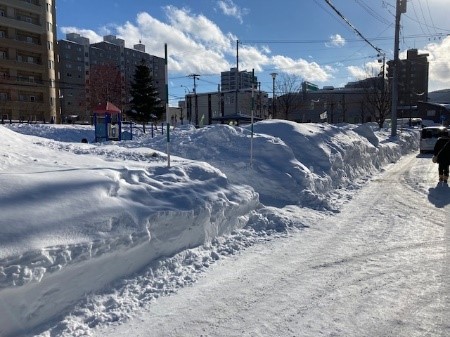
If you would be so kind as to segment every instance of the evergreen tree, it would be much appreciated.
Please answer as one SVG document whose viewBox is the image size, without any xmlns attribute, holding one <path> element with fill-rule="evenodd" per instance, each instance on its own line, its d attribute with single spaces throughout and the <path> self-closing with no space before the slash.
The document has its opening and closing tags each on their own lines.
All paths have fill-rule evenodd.
<svg viewBox="0 0 450 337">
<path fill-rule="evenodd" d="M 164 108 L 161 103 L 161 99 L 159 98 L 159 94 L 153 85 L 153 81 L 149 67 L 146 65 L 143 59 L 140 64 L 136 66 L 135 74 L 133 75 L 133 79 L 130 91 L 132 98 L 130 102 L 131 106 L 131 110 L 126 113 L 129 118 L 136 122 L 143 123 L 143 130 L 145 133 L 145 125 L 151 121 L 155 121 L 161 118 L 164 112 Z"/>
</svg>

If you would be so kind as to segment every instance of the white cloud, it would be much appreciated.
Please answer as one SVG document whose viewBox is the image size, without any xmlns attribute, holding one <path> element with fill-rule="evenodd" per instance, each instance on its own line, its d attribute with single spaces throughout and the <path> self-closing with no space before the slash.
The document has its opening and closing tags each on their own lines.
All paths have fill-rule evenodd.
<svg viewBox="0 0 450 337">
<path fill-rule="evenodd" d="M 200 73 L 217 73 L 229 69 L 230 65 L 227 60 L 227 55 L 233 52 L 233 40 L 222 32 L 215 24 L 202 15 L 192 16 L 188 10 L 181 10 L 171 6 L 165 8 L 169 23 L 164 23 L 156 19 L 146 12 L 138 13 L 136 26 L 129 22 L 117 28 L 118 35 L 129 43 L 140 40 L 146 45 L 146 52 L 160 57 L 164 57 L 164 42 L 168 45 L 170 71 L 188 74 L 193 72 Z"/>
<path fill-rule="evenodd" d="M 330 36 L 330 41 L 327 43 L 326 44 L 327 47 L 333 47 L 331 46 L 338 47 L 342 47 L 346 44 L 346 40 L 340 35 L 339 34 L 335 34 L 335 35 Z"/>
<path fill-rule="evenodd" d="M 315 62 L 309 62 L 303 59 L 299 59 L 295 60 L 291 58 L 284 56 L 278 55 L 271 58 L 275 67 L 285 73 L 289 74 L 296 75 L 306 80 L 313 81 L 322 82 L 326 82 L 332 78 L 331 72 L 327 68 L 323 68 Z"/>
<path fill-rule="evenodd" d="M 231 0 L 221 0 L 217 2 L 217 3 L 220 9 L 225 15 L 235 17 L 242 25 L 243 21 L 243 16 L 247 15 L 249 11 L 248 9 L 239 7 Z"/>
<path fill-rule="evenodd" d="M 361 80 L 368 77 L 368 73 L 367 72 L 364 68 L 356 66 L 348 66 L 347 69 L 350 77 L 359 80 Z"/>
<path fill-rule="evenodd" d="M 428 59 L 430 63 L 429 70 L 429 91 L 433 91 L 439 89 L 450 88 L 450 37 L 447 37 L 439 43 L 431 43 L 427 45 L 424 49 L 419 52 L 424 53 L 428 53 L 429 55 Z"/>
<path fill-rule="evenodd" d="M 98 34 L 92 30 L 85 29 L 81 29 L 74 27 L 61 27 L 61 32 L 65 34 L 72 33 L 77 33 L 84 37 L 89 39 L 90 43 L 95 43 L 103 41 L 103 35 Z"/>
<path fill-rule="evenodd" d="M 179 9 L 173 6 L 168 6 L 165 8 L 168 20 L 172 27 L 188 35 L 191 39 L 200 41 L 207 44 L 213 48 L 225 50 L 229 49 L 231 41 L 220 29 L 216 24 L 203 15 L 198 15 L 192 14 L 188 9 Z"/>
<path fill-rule="evenodd" d="M 365 65 L 361 67 L 357 66 L 349 66 L 348 65 L 347 70 L 349 74 L 349 79 L 350 81 L 355 80 L 360 80 L 371 77 L 375 77 L 379 75 L 381 71 L 381 67 L 382 65 L 377 61 L 379 60 L 374 60 L 363 64 Z"/>
<path fill-rule="evenodd" d="M 243 45 L 239 45 L 239 68 L 245 70 L 245 69 L 249 71 L 253 69 L 258 72 L 263 70 L 264 66 L 271 65 L 271 61 L 270 57 L 266 54 L 266 49 L 264 48 L 259 49 L 253 46 Z"/>
</svg>

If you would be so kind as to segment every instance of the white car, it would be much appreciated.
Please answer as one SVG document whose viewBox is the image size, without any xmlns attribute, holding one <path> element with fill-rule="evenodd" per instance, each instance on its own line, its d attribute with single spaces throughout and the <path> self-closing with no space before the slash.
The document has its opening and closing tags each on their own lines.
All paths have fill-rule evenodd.
<svg viewBox="0 0 450 337">
<path fill-rule="evenodd" d="M 420 153 L 432 153 L 433 151 L 438 138 L 444 135 L 449 135 L 449 130 L 444 126 L 428 126 L 430 127 L 426 127 L 422 128 L 421 132 L 420 143 Z"/>
</svg>

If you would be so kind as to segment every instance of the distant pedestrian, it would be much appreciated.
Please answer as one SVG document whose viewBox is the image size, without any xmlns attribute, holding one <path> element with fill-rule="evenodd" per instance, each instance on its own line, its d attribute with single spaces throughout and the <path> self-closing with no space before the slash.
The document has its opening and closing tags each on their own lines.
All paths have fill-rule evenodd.
<svg viewBox="0 0 450 337">
<path fill-rule="evenodd" d="M 435 161 L 438 163 L 439 181 L 447 184 L 449 175 L 450 157 L 450 138 L 448 134 L 439 138 L 436 143 L 434 149 L 434 157 L 433 161 Z"/>
</svg>

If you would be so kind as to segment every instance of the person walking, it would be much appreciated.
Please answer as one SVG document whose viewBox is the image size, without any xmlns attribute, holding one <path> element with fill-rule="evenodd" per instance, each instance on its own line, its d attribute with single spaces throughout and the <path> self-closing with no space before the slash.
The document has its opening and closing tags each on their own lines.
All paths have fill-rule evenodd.
<svg viewBox="0 0 450 337">
<path fill-rule="evenodd" d="M 434 160 L 438 163 L 439 181 L 447 184 L 449 176 L 450 156 L 450 137 L 447 133 L 447 135 L 441 136 L 437 141 L 434 147 Z"/>
</svg>

